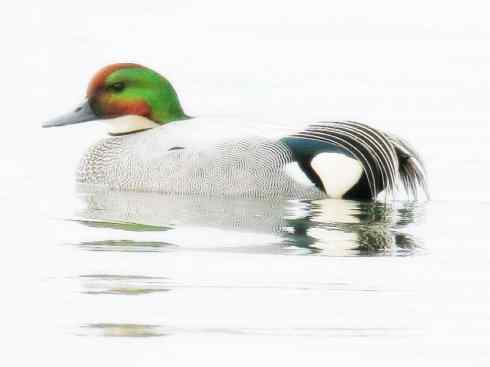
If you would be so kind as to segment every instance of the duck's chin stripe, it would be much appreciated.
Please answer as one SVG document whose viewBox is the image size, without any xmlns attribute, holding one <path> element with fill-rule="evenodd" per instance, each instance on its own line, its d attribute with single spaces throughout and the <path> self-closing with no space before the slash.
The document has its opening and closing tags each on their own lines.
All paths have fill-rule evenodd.
<svg viewBox="0 0 490 367">
<path fill-rule="evenodd" d="M 108 125 L 109 129 L 108 133 L 112 136 L 117 136 L 126 135 L 139 132 L 150 129 L 160 126 L 160 125 L 149 119 L 142 116 L 133 115 L 129 115 L 116 118 L 104 120 L 104 122 Z"/>
</svg>

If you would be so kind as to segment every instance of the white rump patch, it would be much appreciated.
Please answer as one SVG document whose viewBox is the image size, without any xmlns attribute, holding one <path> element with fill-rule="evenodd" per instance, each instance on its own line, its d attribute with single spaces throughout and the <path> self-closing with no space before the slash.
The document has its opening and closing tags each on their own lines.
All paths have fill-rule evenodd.
<svg viewBox="0 0 490 367">
<path fill-rule="evenodd" d="M 123 134 L 132 132 L 161 126 L 149 119 L 142 116 L 134 115 L 128 115 L 126 116 L 104 120 L 103 121 L 108 125 L 110 134 Z"/>
<path fill-rule="evenodd" d="M 313 182 L 309 179 L 300 167 L 297 162 L 293 162 L 286 164 L 283 169 L 286 174 L 292 178 L 296 182 L 306 186 L 314 186 Z"/>
<path fill-rule="evenodd" d="M 325 188 L 327 195 L 331 198 L 340 198 L 358 182 L 363 172 L 362 164 L 357 160 L 338 153 L 325 153 L 327 152 L 316 155 L 311 162 L 311 166 L 320 178 Z"/>
</svg>

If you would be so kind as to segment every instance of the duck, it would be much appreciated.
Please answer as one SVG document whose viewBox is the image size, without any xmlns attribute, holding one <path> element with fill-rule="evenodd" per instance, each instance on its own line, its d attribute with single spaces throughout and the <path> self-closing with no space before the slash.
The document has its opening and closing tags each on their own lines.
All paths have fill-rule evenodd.
<svg viewBox="0 0 490 367">
<path fill-rule="evenodd" d="M 166 194 L 248 198 L 276 198 L 306 200 L 327 199 L 376 200 L 382 192 L 392 196 L 400 189 L 416 200 L 421 190 L 428 196 L 426 169 L 420 156 L 405 140 L 360 122 L 348 121 L 326 121 L 302 123 L 297 126 L 270 124 L 242 123 L 221 118 L 191 117 L 184 112 L 176 91 L 168 79 L 150 68 L 134 63 L 118 63 L 103 67 L 89 81 L 84 101 L 72 111 L 43 123 L 44 128 L 65 126 L 95 121 L 104 122 L 108 127 L 109 136 L 90 146 L 80 161 L 76 176 L 76 182 L 119 191 L 146 192 Z"/>
</svg>

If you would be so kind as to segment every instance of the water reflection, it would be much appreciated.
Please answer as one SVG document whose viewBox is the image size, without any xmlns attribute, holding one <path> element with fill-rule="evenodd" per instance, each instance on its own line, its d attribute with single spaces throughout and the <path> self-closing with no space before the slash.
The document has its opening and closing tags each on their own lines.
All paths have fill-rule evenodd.
<svg viewBox="0 0 490 367">
<path fill-rule="evenodd" d="M 158 337 L 167 335 L 159 325 L 136 324 L 122 323 L 121 324 L 115 323 L 97 323 L 93 324 L 88 324 L 82 327 L 82 336 L 87 336 L 92 335 L 110 337 Z"/>
<path fill-rule="evenodd" d="M 340 325 L 334 320 L 324 321 L 324 310 L 336 304 L 343 313 L 344 305 L 380 297 L 390 299 L 406 295 L 403 290 L 350 280 L 348 275 L 334 277 L 326 271 L 325 276 L 283 278 L 280 273 L 289 274 L 291 264 L 298 269 L 298 260 L 307 268 L 312 261 L 306 256 L 408 256 L 420 251 L 421 241 L 413 234 L 417 228 L 415 224 L 424 216 L 424 205 L 405 202 L 375 203 L 335 200 L 311 201 L 277 201 L 225 199 L 109 191 L 83 186 L 80 193 L 83 205 L 75 220 L 87 228 L 85 240 L 74 244 L 97 262 L 97 267 L 80 271 L 76 277 L 83 297 L 98 307 L 111 304 L 111 312 L 94 315 L 77 327 L 77 335 L 116 337 L 159 337 L 179 334 L 234 335 L 252 336 L 265 335 L 273 336 L 356 337 L 399 337 L 417 334 L 419 330 L 402 327 L 381 327 L 367 323 Z M 318 308 L 314 323 L 297 325 L 280 322 L 272 323 L 264 316 L 264 325 L 241 323 L 234 312 L 250 302 L 251 297 L 283 305 L 282 301 L 302 305 L 305 298 L 324 304 L 326 308 Z M 271 266 L 276 267 L 269 278 L 265 270 Z M 250 311 L 248 306 L 236 314 L 247 315 Z M 268 317 L 278 318 L 274 307 Z M 260 321 L 263 313 L 261 309 L 256 315 Z M 341 260 L 324 258 L 326 263 Z M 191 322 L 185 315 L 192 313 Z M 243 256 L 265 254 L 270 256 Z M 203 307 L 192 308 L 195 303 Z"/>
<path fill-rule="evenodd" d="M 233 336 L 237 335 L 246 336 L 320 336 L 323 338 L 342 338 L 371 338 L 375 337 L 384 338 L 415 336 L 421 335 L 420 331 L 415 329 L 397 328 L 344 328 L 336 327 L 328 328 L 322 327 L 300 328 L 181 328 L 177 329 L 160 325 L 119 323 L 95 323 L 82 326 L 81 336 L 125 337 L 155 337 L 168 336 L 185 333 L 190 334 L 220 334 L 228 336 Z"/>
<path fill-rule="evenodd" d="M 89 251 L 120 252 L 136 252 L 140 253 L 147 252 L 156 252 L 171 251 L 178 246 L 169 243 L 156 241 L 143 241 L 121 240 L 101 240 L 99 241 L 84 241 L 77 244 L 79 248 Z M 120 226 L 124 226 L 122 223 Z"/>
<path fill-rule="evenodd" d="M 159 226 L 149 225 L 137 223 L 132 223 L 124 222 L 126 223 L 112 222 L 101 221 L 91 220 L 74 220 L 88 227 L 97 228 L 114 229 L 126 231 L 137 232 L 149 232 L 153 231 L 160 232 L 169 229 L 165 227 Z"/>
<path fill-rule="evenodd" d="M 309 211 L 310 213 L 307 217 L 294 220 L 290 227 L 291 236 L 287 239 L 291 245 L 309 247 L 315 254 L 334 256 L 385 255 L 395 255 L 402 256 L 409 255 L 420 248 L 420 240 L 404 230 L 423 216 L 423 206 L 408 202 L 380 203 L 327 200 L 310 203 Z"/>
<path fill-rule="evenodd" d="M 170 289 L 165 286 L 166 278 L 162 277 L 141 276 L 129 275 L 92 274 L 94 275 L 81 275 L 80 278 L 84 289 L 83 293 L 95 295 L 103 294 L 130 295 L 141 295 L 145 294 L 170 291 Z"/>
<path fill-rule="evenodd" d="M 225 199 L 187 196 L 173 196 L 150 193 L 122 192 L 108 191 L 87 186 L 80 186 L 80 194 L 85 206 L 79 213 L 79 222 L 90 227 L 117 229 L 130 232 L 162 232 L 161 241 L 105 240 L 79 243 L 79 247 L 93 251 L 115 251 L 130 252 L 192 250 L 197 246 L 185 246 L 186 239 L 192 238 L 194 244 L 199 241 L 199 251 L 234 251 L 333 256 L 370 256 L 375 255 L 404 256 L 412 254 L 420 248 L 420 240 L 409 232 L 410 226 L 423 217 L 424 205 L 406 202 L 377 203 L 339 200 L 305 201 L 278 201 Z M 185 229 L 185 234 L 180 232 L 176 240 L 164 235 Z M 213 230 L 212 242 L 209 239 L 209 230 Z M 234 240 L 240 243 L 235 246 L 228 246 Z M 247 241 L 239 234 L 248 234 Z"/>
</svg>

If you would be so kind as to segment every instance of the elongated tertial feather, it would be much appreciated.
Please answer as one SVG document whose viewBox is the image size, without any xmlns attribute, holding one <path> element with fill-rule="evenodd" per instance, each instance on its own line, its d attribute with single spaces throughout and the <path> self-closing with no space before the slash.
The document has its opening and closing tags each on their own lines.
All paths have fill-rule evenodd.
<svg viewBox="0 0 490 367">
<path fill-rule="evenodd" d="M 416 198 L 419 185 L 427 194 L 426 176 L 421 159 L 406 143 L 395 137 L 391 136 L 364 124 L 350 121 L 343 122 L 322 122 L 311 124 L 303 131 L 292 135 L 300 138 L 321 141 L 338 146 L 360 161 L 363 166 L 371 193 L 371 198 L 375 199 L 381 191 L 386 190 L 387 194 L 392 194 L 401 182 L 405 190 Z"/>
<path fill-rule="evenodd" d="M 422 188 L 427 198 L 430 198 L 427 180 L 427 172 L 420 156 L 407 142 L 398 137 L 392 135 L 389 137 L 394 147 L 398 157 L 399 163 L 399 170 L 401 181 L 405 190 L 409 194 L 411 194 L 414 199 L 418 198 L 419 188 Z"/>
</svg>

